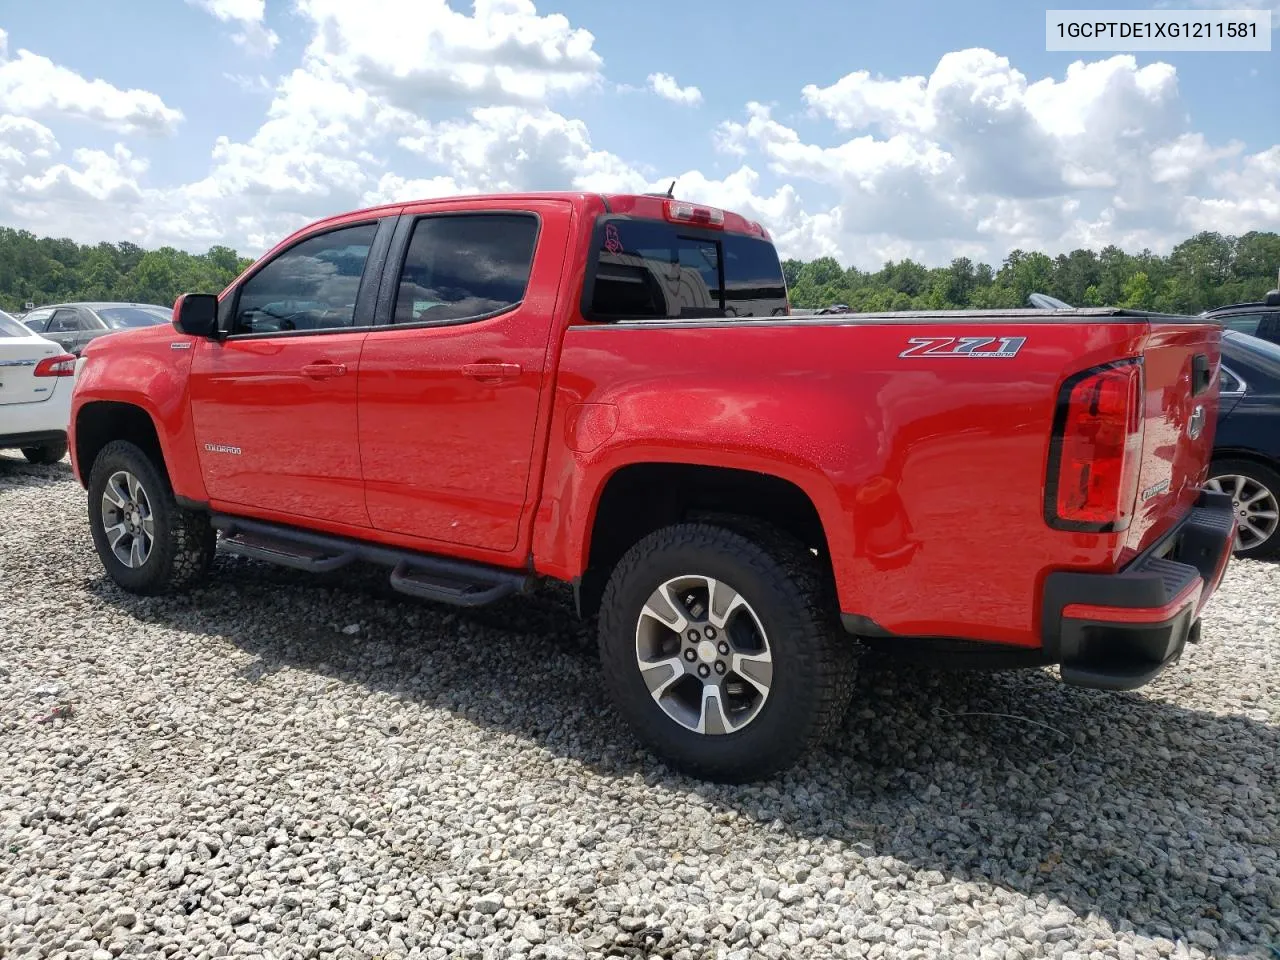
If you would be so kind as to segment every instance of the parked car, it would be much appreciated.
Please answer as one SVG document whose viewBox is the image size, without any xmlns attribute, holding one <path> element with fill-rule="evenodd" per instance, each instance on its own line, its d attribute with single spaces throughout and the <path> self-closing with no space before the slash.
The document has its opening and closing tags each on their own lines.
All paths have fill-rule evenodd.
<svg viewBox="0 0 1280 960">
<path fill-rule="evenodd" d="M 1226 331 L 1223 336 L 1221 368 L 1219 372 L 1220 402 L 1209 488 L 1231 495 L 1238 522 L 1236 553 L 1243 557 L 1267 557 L 1280 554 L 1280 345 L 1236 331 Z"/>
<path fill-rule="evenodd" d="M 1247 334 L 1274 343 L 1280 344 L 1280 288 L 1267 294 L 1262 301 L 1229 305 L 1204 312 L 1204 317 L 1221 321 L 1225 329 Z"/>
<path fill-rule="evenodd" d="M 173 326 L 120 333 L 89 344 L 73 402 L 72 464 L 87 493 L 89 529 L 105 572 L 125 590 L 148 595 L 191 586 L 207 575 L 219 538 L 229 551 L 302 570 L 331 571 L 361 559 L 388 567 L 393 588 L 420 598 L 473 608 L 525 590 L 541 578 L 572 584 L 580 613 L 598 618 L 604 684 L 638 737 L 679 769 L 718 780 L 753 780 L 785 767 L 838 726 L 849 699 L 855 637 L 1024 666 L 1058 664 L 1064 682 L 1103 689 L 1137 689 L 1178 659 L 1232 556 L 1232 500 L 1200 489 L 1210 458 L 1221 326 L 1196 318 L 1099 309 L 733 318 L 735 289 L 751 290 L 751 301 L 786 299 L 782 268 L 765 228 L 732 213 L 669 198 L 573 193 L 442 199 L 361 210 L 307 226 L 270 251 L 223 292 L 180 297 Z"/>
<path fill-rule="evenodd" d="M 24 317 L 24 322 L 29 328 L 58 343 L 71 354 L 79 356 L 86 344 L 97 337 L 117 331 L 167 324 L 172 320 L 172 309 L 157 305 L 133 303 L 87 302 L 50 305 L 33 310 Z"/>
<path fill-rule="evenodd" d="M 37 464 L 52 464 L 62 459 L 68 451 L 67 433 L 76 360 L 57 344 L 37 335 L 8 314 L 0 310 L 0 449 L 20 449 L 28 461 Z"/>
</svg>

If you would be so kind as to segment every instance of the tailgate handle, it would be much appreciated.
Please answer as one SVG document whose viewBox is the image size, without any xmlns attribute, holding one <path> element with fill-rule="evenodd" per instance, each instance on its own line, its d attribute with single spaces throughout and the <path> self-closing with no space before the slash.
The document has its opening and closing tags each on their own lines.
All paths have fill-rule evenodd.
<svg viewBox="0 0 1280 960">
<path fill-rule="evenodd" d="M 1193 357 L 1192 368 L 1192 396 L 1197 396 L 1207 390 L 1212 380 L 1212 370 L 1208 356 L 1203 354 L 1198 354 Z"/>
</svg>

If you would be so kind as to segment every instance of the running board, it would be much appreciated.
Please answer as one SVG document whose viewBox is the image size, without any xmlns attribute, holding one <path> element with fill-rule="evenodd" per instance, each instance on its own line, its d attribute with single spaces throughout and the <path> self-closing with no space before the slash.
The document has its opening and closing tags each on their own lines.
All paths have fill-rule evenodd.
<svg viewBox="0 0 1280 960">
<path fill-rule="evenodd" d="M 352 551 L 326 552 L 319 548 L 268 535 L 237 531 L 229 534 L 224 532 L 222 543 L 229 553 L 287 567 L 317 573 L 327 572 L 350 564 L 358 558 Z"/>
<path fill-rule="evenodd" d="M 377 545 L 254 520 L 215 514 L 211 524 L 222 533 L 221 542 L 231 553 L 288 567 L 317 573 L 337 569 L 358 560 L 393 568 L 389 582 L 396 591 L 422 599 L 465 607 L 479 607 L 528 590 L 532 582 L 532 576 L 517 571 Z"/>
</svg>

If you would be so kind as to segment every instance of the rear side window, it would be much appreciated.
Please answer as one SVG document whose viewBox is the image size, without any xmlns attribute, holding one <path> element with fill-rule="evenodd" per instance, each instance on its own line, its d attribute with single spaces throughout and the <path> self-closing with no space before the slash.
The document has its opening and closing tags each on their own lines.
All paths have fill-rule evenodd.
<svg viewBox="0 0 1280 960">
<path fill-rule="evenodd" d="M 1263 314 L 1249 314 L 1247 315 L 1239 315 L 1223 318 L 1222 322 L 1225 329 L 1232 330 L 1251 335 L 1256 335 L 1260 324 L 1263 318 Z"/>
<path fill-rule="evenodd" d="M 785 313 L 787 306 L 785 282 L 774 245 L 764 240 L 733 234 L 703 233 L 652 220 L 612 220 L 605 223 L 595 265 L 587 316 L 595 320 L 766 317 Z"/>
<path fill-rule="evenodd" d="M 28 328 L 24 326 L 7 313 L 0 311 L 0 337 L 27 337 L 32 335 L 32 331 Z"/>
<path fill-rule="evenodd" d="M 103 308 L 98 311 L 100 317 L 113 329 L 120 330 L 135 327 L 144 327 L 158 325 L 167 321 L 171 318 L 157 309 L 137 307 L 122 307 L 120 308 Z"/>
<path fill-rule="evenodd" d="M 233 334 L 278 333 L 299 330 L 337 329 L 353 327 L 356 303 L 365 264 L 377 231 L 377 224 L 369 223 L 339 229 L 308 238 L 286 250 L 248 279 L 241 288 L 232 329 Z"/>
<path fill-rule="evenodd" d="M 538 230 L 538 218 L 527 214 L 474 214 L 423 217 L 415 225 L 400 276 L 393 322 L 399 324 L 425 322 L 455 322 L 491 316 L 523 301 L 529 279 Z"/>
</svg>

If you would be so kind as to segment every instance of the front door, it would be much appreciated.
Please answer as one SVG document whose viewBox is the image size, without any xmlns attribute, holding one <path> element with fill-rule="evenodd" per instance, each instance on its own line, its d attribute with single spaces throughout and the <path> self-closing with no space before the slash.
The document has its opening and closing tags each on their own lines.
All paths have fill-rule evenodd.
<svg viewBox="0 0 1280 960">
<path fill-rule="evenodd" d="M 294 517 L 367 527 L 357 435 L 357 372 L 376 293 L 375 270 L 364 280 L 365 266 L 379 229 L 378 222 L 362 222 L 307 236 L 266 263 L 231 293 L 230 326 L 225 340 L 197 342 L 190 380 L 192 416 L 203 474 L 211 500 L 254 509 L 286 522 Z"/>
<path fill-rule="evenodd" d="M 56 341 L 68 353 L 79 356 L 89 338 L 90 322 L 78 308 L 64 307 L 55 310 L 44 337 Z"/>
<path fill-rule="evenodd" d="M 415 210 L 406 207 L 401 224 L 413 228 L 397 285 L 390 325 L 377 326 L 366 339 L 360 370 L 360 443 L 369 518 L 376 529 L 504 553 L 516 548 L 522 514 L 532 506 L 531 466 L 541 397 L 548 379 L 549 342 L 569 232 L 570 206 L 564 201 L 521 202 L 521 212 L 505 212 L 491 202 L 475 201 L 472 209 L 412 218 Z"/>
</svg>

